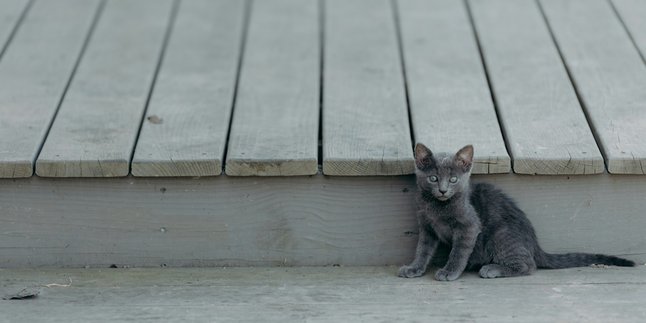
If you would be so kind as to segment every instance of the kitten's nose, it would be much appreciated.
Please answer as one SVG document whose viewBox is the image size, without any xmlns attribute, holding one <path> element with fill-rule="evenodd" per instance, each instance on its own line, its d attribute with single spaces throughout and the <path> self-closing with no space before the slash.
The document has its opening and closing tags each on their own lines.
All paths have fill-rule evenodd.
<svg viewBox="0 0 646 323">
<path fill-rule="evenodd" d="M 447 191 L 447 190 L 439 189 L 439 191 L 443 196 Z"/>
</svg>

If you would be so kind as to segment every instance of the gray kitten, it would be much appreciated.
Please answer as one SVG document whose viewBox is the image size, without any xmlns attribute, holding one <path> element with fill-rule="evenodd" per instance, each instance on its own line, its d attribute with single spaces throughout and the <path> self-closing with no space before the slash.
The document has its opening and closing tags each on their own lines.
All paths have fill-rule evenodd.
<svg viewBox="0 0 646 323">
<path fill-rule="evenodd" d="M 446 244 L 451 248 L 446 265 L 435 273 L 435 279 L 442 281 L 456 280 L 465 269 L 479 269 L 479 275 L 484 278 L 509 277 L 529 274 L 537 268 L 561 268 L 576 267 L 598 264 L 625 266 L 635 266 L 634 262 L 626 259 L 600 254 L 570 253 L 566 254 L 550 254 L 543 251 L 539 245 L 533 228 L 523 211 L 518 208 L 513 200 L 495 187 L 487 183 L 470 184 L 470 174 L 473 158 L 473 148 L 470 144 L 461 149 L 454 156 L 442 155 L 435 156 L 424 144 L 417 144 L 415 148 L 416 174 L 419 191 L 418 204 L 419 239 L 414 259 L 412 263 L 399 269 L 398 276 L 407 278 L 423 276 L 439 244 Z"/>
</svg>

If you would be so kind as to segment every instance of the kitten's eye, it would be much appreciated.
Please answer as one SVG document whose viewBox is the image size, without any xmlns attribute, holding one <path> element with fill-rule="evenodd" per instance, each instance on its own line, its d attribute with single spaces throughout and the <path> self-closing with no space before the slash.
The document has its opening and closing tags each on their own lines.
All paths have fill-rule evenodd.
<svg viewBox="0 0 646 323">
<path fill-rule="evenodd" d="M 456 183 L 458 180 L 459 179 L 455 176 L 452 177 L 448 180 L 452 183 Z"/>
<path fill-rule="evenodd" d="M 430 176 L 426 179 L 430 182 L 436 182 L 438 181 L 438 177 L 433 175 L 434 176 Z"/>
</svg>

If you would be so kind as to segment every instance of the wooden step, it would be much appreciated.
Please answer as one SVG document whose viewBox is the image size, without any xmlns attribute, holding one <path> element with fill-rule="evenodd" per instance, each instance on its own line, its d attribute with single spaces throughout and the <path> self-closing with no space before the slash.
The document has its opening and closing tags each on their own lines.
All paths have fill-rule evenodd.
<svg viewBox="0 0 646 323">
<path fill-rule="evenodd" d="M 414 178 L 410 176 L 378 177 L 340 177 L 316 175 L 315 176 L 258 178 L 254 177 L 154 178 L 72 179 L 38 178 L 0 180 L 0 209 L 2 228 L 0 238 L 0 267 L 108 265 L 114 263 L 136 266 L 201 266 L 294 265 L 368 265 L 403 264 L 412 256 L 417 239 L 417 233 Z M 541 244 L 550 252 L 586 252 L 619 254 L 641 262 L 646 261 L 646 237 L 643 232 L 646 222 L 643 212 L 643 193 L 646 189 L 646 177 L 602 174 L 594 176 L 528 176 L 502 174 L 476 176 L 474 180 L 495 183 L 515 198 L 534 224 Z"/>
<path fill-rule="evenodd" d="M 437 151 L 453 152 L 468 143 L 475 146 L 474 174 L 507 173 L 550 175 L 599 174 L 644 174 L 646 114 L 646 65 L 643 60 L 646 41 L 639 13 L 646 11 L 643 2 L 631 0 L 538 0 L 479 0 L 315 1 L 275 0 L 242 2 L 237 0 L 91 1 L 66 0 L 34 1 L 11 0 L 1 3 L 0 23 L 0 178 L 45 177 L 169 177 L 218 176 L 224 171 L 230 176 L 299 176 L 321 173 L 332 176 L 384 176 L 413 174 L 413 143 L 422 141 Z"/>
<path fill-rule="evenodd" d="M 374 265 L 402 263 L 410 257 L 416 239 L 412 145 L 421 141 L 437 152 L 453 153 L 466 144 L 475 145 L 475 179 L 497 183 L 519 201 L 534 223 L 546 250 L 604 252 L 645 260 L 643 201 L 646 148 L 646 38 L 642 18 L 646 5 L 637 0 L 377 0 L 274 0 L 252 1 L 224 0 L 58 0 L 40 1 L 8 0 L 0 3 L 0 228 L 0 266 L 78 266 L 117 263 L 136 265 Z"/>
</svg>

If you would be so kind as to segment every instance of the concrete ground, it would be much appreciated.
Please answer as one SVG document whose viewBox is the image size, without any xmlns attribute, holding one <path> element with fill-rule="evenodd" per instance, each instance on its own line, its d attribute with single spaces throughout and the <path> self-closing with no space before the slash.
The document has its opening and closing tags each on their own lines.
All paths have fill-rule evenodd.
<svg viewBox="0 0 646 323">
<path fill-rule="evenodd" d="M 416 279 L 403 279 L 395 276 L 396 267 L 211 268 L 174 269 L 170 268 L 138 269 L 54 269 L 0 270 L 0 291 L 4 297 L 38 295 L 33 298 L 0 300 L 0 322 L 26 322 L 49 321 L 69 322 L 168 321 L 237 322 L 298 321 L 353 322 L 357 321 L 374 322 L 414 321 L 423 322 L 646 322 L 646 266 L 642 265 L 636 268 L 592 267 L 558 270 L 542 270 L 529 277 L 484 280 L 469 272 L 455 282 L 437 282 L 429 275 Z"/>
</svg>

